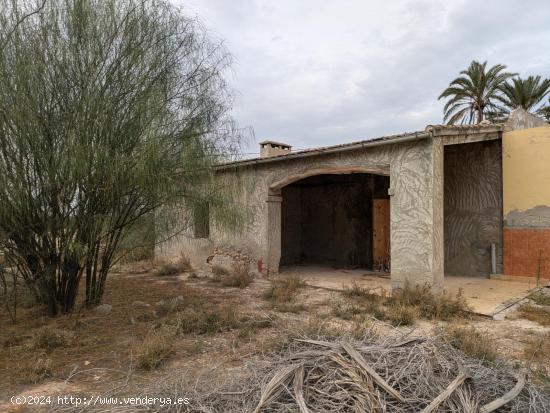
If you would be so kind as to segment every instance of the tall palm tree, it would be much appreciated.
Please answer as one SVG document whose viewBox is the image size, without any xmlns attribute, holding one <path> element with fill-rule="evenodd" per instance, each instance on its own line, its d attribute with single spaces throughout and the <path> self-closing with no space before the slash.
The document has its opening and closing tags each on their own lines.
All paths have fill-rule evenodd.
<svg viewBox="0 0 550 413">
<path fill-rule="evenodd" d="M 515 78 L 508 82 L 504 83 L 501 87 L 502 95 L 498 98 L 505 106 L 507 108 L 511 110 L 518 108 L 522 108 L 529 112 L 536 113 L 537 109 L 541 109 L 539 105 L 550 92 L 550 79 L 543 79 L 541 82 L 541 76 L 530 76 L 526 78 Z"/>
<path fill-rule="evenodd" d="M 492 67 L 487 70 L 487 62 L 480 63 L 473 60 L 467 69 L 460 72 L 460 76 L 452 81 L 447 89 L 440 95 L 438 99 L 449 98 L 444 107 L 444 120 L 447 124 L 466 123 L 480 123 L 485 117 L 490 116 L 498 115 L 503 109 L 499 106 L 497 97 L 502 93 L 500 88 L 507 80 L 516 74 L 505 72 L 506 66 L 499 64 Z"/>
</svg>

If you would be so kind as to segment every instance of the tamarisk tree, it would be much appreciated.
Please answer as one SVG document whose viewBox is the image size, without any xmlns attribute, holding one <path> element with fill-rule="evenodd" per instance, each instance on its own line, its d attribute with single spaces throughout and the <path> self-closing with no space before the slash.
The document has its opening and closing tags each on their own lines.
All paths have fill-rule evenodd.
<svg viewBox="0 0 550 413">
<path fill-rule="evenodd" d="M 109 270 L 113 264 L 121 240 L 140 218 L 176 208 L 183 203 L 189 207 L 207 205 L 221 216 L 228 216 L 222 193 L 213 184 L 211 177 L 212 163 L 237 149 L 239 137 L 230 115 L 232 95 L 223 77 L 231 58 L 221 44 L 211 41 L 200 24 L 184 15 L 180 9 L 163 0 L 54 0 L 35 3 L 0 0 L 0 247 L 8 263 L 28 284 L 53 315 L 73 310 L 81 279 L 85 280 L 85 300 L 88 305 L 100 303 Z"/>
</svg>

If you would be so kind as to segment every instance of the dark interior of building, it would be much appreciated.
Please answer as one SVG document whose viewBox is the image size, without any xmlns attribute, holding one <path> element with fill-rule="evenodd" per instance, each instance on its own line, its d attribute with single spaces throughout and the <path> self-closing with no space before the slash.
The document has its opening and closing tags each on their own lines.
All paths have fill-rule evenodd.
<svg viewBox="0 0 550 413">
<path fill-rule="evenodd" d="M 389 199 L 388 195 L 389 177 L 379 175 L 357 173 L 337 175 L 319 175 L 303 179 L 287 186 L 282 189 L 282 248 L 281 265 L 316 264 L 329 265 L 341 268 L 361 268 L 372 269 L 377 266 L 381 268 L 388 263 L 381 263 L 386 255 L 389 262 Z"/>
<path fill-rule="evenodd" d="M 501 141 L 492 141 L 444 146 L 444 215 L 445 275 L 455 275 L 487 277 L 492 272 L 491 244 L 495 244 L 497 273 L 502 269 L 502 160 Z"/>
</svg>

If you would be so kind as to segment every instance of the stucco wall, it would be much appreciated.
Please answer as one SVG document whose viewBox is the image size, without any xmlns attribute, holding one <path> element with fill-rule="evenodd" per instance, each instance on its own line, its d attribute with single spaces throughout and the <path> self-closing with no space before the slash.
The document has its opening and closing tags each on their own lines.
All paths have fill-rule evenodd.
<svg viewBox="0 0 550 413">
<path fill-rule="evenodd" d="M 445 274 L 487 277 L 491 272 L 491 243 L 495 244 L 499 254 L 502 243 L 502 181 L 501 144 L 500 140 L 445 146 L 444 187 L 444 208 Z M 497 272 L 501 272 L 501 259 L 497 259 Z"/>
<path fill-rule="evenodd" d="M 269 262 L 268 249 L 269 231 L 277 231 L 277 222 L 270 227 L 267 199 L 270 186 L 291 176 L 304 176 L 313 170 L 326 171 L 350 168 L 369 169 L 377 173 L 387 173 L 390 177 L 390 185 L 394 194 L 391 200 L 391 235 L 392 281 L 394 287 L 402 285 L 407 279 L 420 283 L 427 282 L 442 286 L 443 254 L 442 244 L 443 228 L 442 208 L 443 204 L 442 184 L 443 147 L 438 139 L 425 139 L 414 142 L 392 144 L 306 158 L 292 159 L 220 171 L 220 179 L 237 180 L 242 190 L 239 201 L 246 215 L 246 224 L 241 234 L 231 233 L 218 228 L 212 228 L 211 237 L 216 244 L 240 242 L 265 262 Z M 272 206 L 272 211 L 277 211 L 276 206 Z"/>
<path fill-rule="evenodd" d="M 503 202 L 504 224 L 504 271 L 505 275 L 538 276 L 550 279 L 550 126 L 544 126 L 535 128 L 512 131 L 503 133 L 503 178 L 504 198 Z"/>
</svg>

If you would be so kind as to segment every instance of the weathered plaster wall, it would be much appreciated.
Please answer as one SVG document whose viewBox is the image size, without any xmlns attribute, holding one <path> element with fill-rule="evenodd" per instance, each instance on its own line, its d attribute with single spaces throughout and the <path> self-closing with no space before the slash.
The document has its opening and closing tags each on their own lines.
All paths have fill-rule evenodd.
<svg viewBox="0 0 550 413">
<path fill-rule="evenodd" d="M 502 204 L 502 153 L 500 140 L 444 146 L 444 228 L 445 250 L 445 274 L 487 277 L 491 272 L 491 243 L 497 244 L 497 251 L 501 251 L 502 239 L 502 222 L 501 218 Z"/>
<path fill-rule="evenodd" d="M 544 126 L 535 128 L 512 131 L 503 133 L 503 173 L 504 203 L 503 207 L 504 219 L 504 274 L 512 275 L 550 278 L 550 126 Z"/>
<path fill-rule="evenodd" d="M 443 147 L 439 140 L 424 139 L 414 142 L 391 144 L 331 154 L 322 154 L 308 158 L 292 159 L 220 171 L 220 179 L 238 180 L 242 191 L 239 201 L 246 215 L 246 225 L 241 234 L 235 234 L 216 228 L 211 229 L 211 238 L 218 244 L 239 242 L 276 270 L 280 254 L 270 257 L 269 239 L 278 239 L 275 233 L 279 227 L 281 197 L 274 193 L 268 198 L 272 185 L 293 176 L 305 176 L 313 170 L 322 171 L 353 169 L 389 174 L 393 195 L 391 201 L 391 235 L 392 281 L 395 288 L 408 280 L 419 283 L 430 282 L 437 288 L 442 286 L 443 272 L 443 193 Z"/>
</svg>

